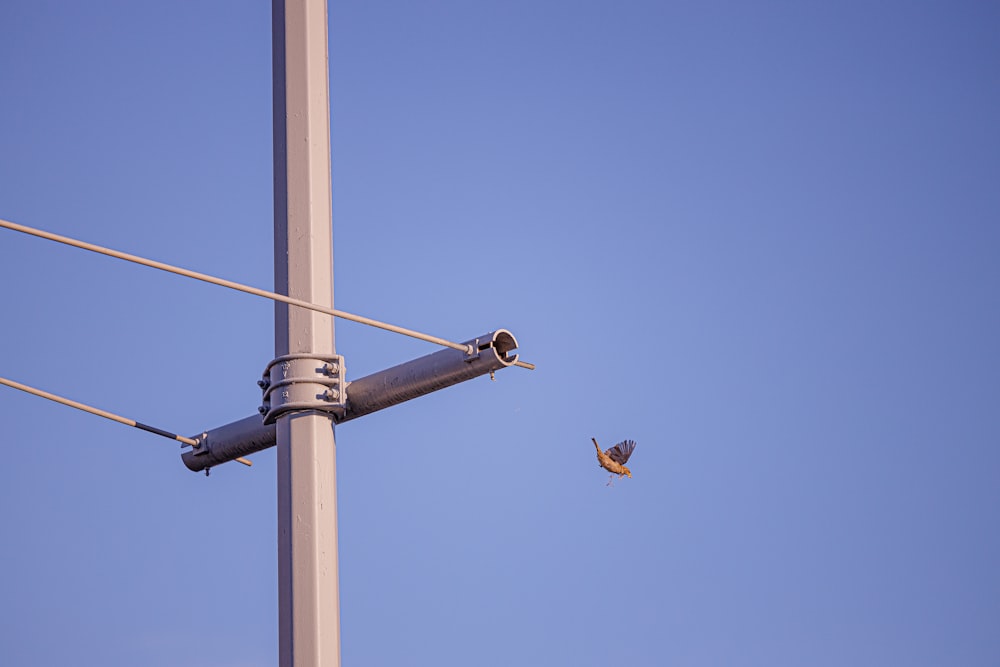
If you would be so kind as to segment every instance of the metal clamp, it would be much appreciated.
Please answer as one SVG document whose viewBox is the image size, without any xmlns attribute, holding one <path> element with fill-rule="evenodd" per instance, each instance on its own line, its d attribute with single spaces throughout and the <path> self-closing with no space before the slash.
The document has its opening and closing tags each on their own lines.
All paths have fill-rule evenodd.
<svg viewBox="0 0 1000 667">
<path fill-rule="evenodd" d="M 333 415 L 336 420 L 345 416 L 347 406 L 344 358 L 340 355 L 319 355 L 300 353 L 280 356 L 271 361 L 263 372 L 263 378 L 257 383 L 263 391 L 263 402 L 258 411 L 263 415 L 264 424 L 272 424 L 282 415 L 295 411 L 322 411 Z"/>
</svg>

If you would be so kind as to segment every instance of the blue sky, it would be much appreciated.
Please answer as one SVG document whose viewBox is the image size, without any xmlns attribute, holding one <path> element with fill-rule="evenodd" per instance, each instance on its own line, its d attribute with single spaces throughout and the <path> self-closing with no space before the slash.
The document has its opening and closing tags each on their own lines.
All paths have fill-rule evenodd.
<svg viewBox="0 0 1000 667">
<path fill-rule="evenodd" d="M 459 341 L 505 326 L 539 370 L 509 369 L 337 428 L 343 657 L 345 665 L 995 665 L 1000 659 L 1000 544 L 996 514 L 1000 496 L 1000 166 L 999 9 L 983 2 L 541 2 L 332 2 L 330 32 L 336 306 Z M 0 217 L 261 287 L 272 286 L 270 8 L 268 3 L 37 2 L 0 5 Z M 0 552 L 0 653 L 9 664 L 272 665 L 277 655 L 275 451 L 199 476 L 186 471 L 172 442 L 2 387 L 0 407 L 7 456 L 0 470 L 3 546 Z M 260 402 L 255 380 L 273 355 L 273 307 L 266 301 L 0 230 L 0 375 L 188 435 L 250 415 Z M 435 350 L 431 345 L 338 321 L 337 346 L 354 378 Z M 637 440 L 632 478 L 608 488 L 589 438 Z"/>
</svg>

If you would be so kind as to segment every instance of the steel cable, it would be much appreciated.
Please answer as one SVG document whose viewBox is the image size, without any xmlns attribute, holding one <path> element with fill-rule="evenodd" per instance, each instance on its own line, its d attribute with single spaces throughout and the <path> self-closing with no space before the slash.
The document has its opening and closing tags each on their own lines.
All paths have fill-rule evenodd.
<svg viewBox="0 0 1000 667">
<path fill-rule="evenodd" d="M 308 302 L 265 290 L 152 260 L 23 225 L 0 219 L 0 227 L 46 239 L 116 258 L 228 288 L 311 310 L 347 320 L 404 335 L 471 354 L 471 345 L 464 345 L 441 338 L 358 315 Z M 532 364 L 518 360 L 514 365 L 532 370 L 536 367 Z"/>
</svg>

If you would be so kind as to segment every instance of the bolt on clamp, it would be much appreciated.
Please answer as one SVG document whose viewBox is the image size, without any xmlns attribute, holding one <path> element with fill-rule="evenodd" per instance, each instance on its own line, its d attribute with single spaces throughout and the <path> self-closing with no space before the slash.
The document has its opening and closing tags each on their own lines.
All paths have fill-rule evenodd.
<svg viewBox="0 0 1000 667">
<path fill-rule="evenodd" d="M 280 356 L 271 361 L 265 369 L 262 378 L 258 383 L 263 392 L 263 402 L 258 411 L 263 415 L 264 424 L 271 424 L 284 414 L 297 411 L 321 411 L 331 414 L 336 421 L 344 417 L 347 409 L 344 358 L 340 355 L 318 355 L 306 353 L 300 353 Z"/>
</svg>

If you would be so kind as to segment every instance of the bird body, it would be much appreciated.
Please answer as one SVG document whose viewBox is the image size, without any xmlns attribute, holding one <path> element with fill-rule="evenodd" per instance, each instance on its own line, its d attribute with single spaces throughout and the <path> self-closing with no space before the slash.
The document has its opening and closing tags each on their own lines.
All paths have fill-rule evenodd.
<svg viewBox="0 0 1000 667">
<path fill-rule="evenodd" d="M 597 452 L 597 458 L 600 466 L 611 473 L 631 478 L 631 471 L 624 465 L 628 460 L 636 446 L 635 442 L 631 440 L 626 440 L 617 444 L 605 451 L 602 451 L 595 438 L 591 438 L 594 444 Z"/>
</svg>

